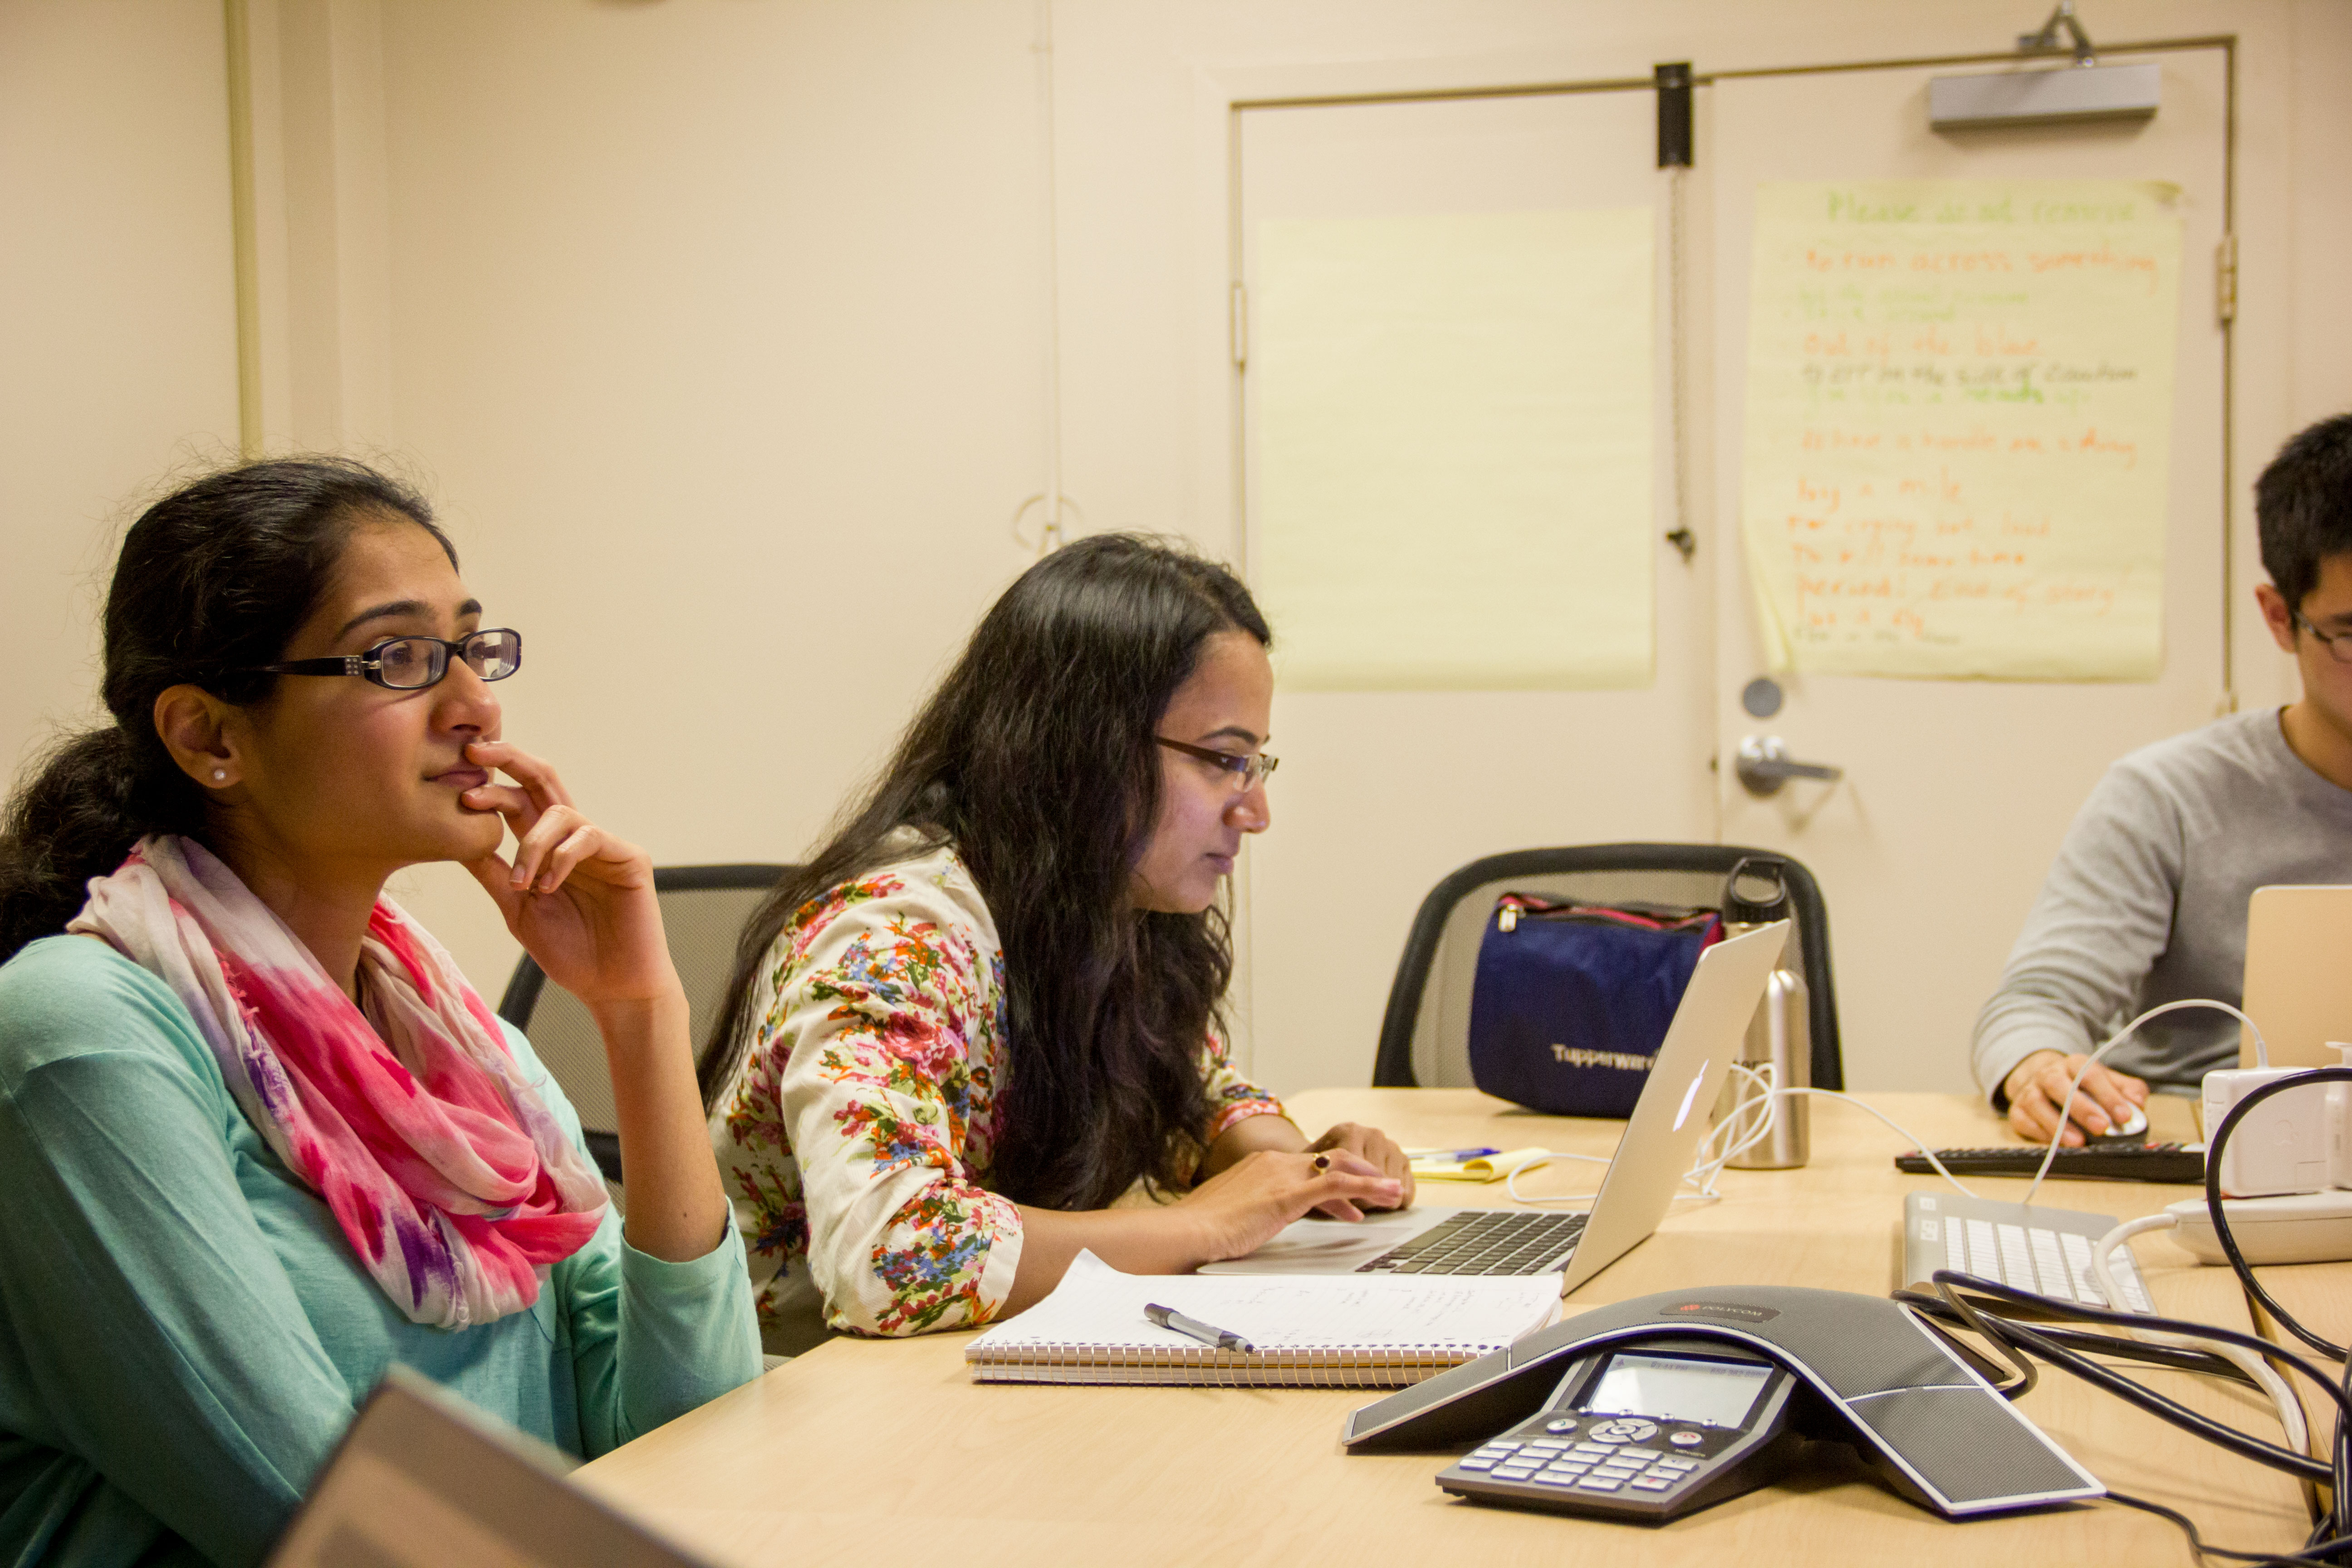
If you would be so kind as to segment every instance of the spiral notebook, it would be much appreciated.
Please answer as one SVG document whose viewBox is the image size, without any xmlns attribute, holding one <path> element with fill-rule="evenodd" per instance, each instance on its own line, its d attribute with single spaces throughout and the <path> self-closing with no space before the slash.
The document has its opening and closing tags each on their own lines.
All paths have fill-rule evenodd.
<svg viewBox="0 0 2352 1568">
<path fill-rule="evenodd" d="M 1559 1310 L 1560 1276 L 1129 1276 L 1082 1251 L 1055 1291 L 1033 1309 L 976 1336 L 964 1352 L 974 1381 L 1076 1384 L 1399 1387 L 1498 1349 L 1554 1321 Z M 1143 1308 L 1153 1302 L 1250 1341 L 1255 1353 L 1218 1350 L 1147 1320 Z"/>
</svg>

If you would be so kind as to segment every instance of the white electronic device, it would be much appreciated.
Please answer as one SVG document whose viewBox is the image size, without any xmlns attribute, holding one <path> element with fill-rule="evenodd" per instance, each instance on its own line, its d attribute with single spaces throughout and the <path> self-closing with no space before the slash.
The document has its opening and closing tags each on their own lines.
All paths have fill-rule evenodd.
<svg viewBox="0 0 2352 1568">
<path fill-rule="evenodd" d="M 2220 1185 L 2225 1197 L 2253 1198 L 2320 1192 L 2330 1184 L 2330 1129 L 2331 1086 L 2315 1083 L 2309 1088 L 2273 1094 L 2263 1100 L 2234 1131 L 2220 1154 Z M 2210 1135 L 2242 1100 L 2260 1087 L 2311 1070 L 2304 1066 L 2214 1069 L 2202 1079 L 2202 1121 Z"/>
<path fill-rule="evenodd" d="M 2225 1200 L 2224 1207 L 2232 1240 L 2249 1265 L 2287 1264 L 2352 1259 L 2352 1192 L 2331 1190 L 2290 1195 Z M 2168 1206 L 2178 1222 L 2168 1235 L 2204 1264 L 2226 1265 L 2228 1260 L 2213 1227 L 2204 1198 L 2184 1199 Z"/>
</svg>

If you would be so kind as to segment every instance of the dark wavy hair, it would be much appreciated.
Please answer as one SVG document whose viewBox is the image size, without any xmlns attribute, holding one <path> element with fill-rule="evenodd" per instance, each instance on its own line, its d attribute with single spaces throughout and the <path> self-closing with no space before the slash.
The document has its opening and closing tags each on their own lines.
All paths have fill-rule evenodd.
<svg viewBox="0 0 2352 1568">
<path fill-rule="evenodd" d="M 2322 560 L 2330 555 L 2352 552 L 2352 413 L 2320 421 L 2290 438 L 2260 477 L 2254 489 L 2262 563 L 2291 610 L 2298 610 L 2317 584 Z"/>
<path fill-rule="evenodd" d="M 114 870 L 141 837 L 174 832 L 211 845 L 205 792 L 172 760 L 152 715 L 159 694 L 179 683 L 194 684 L 233 704 L 248 707 L 268 698 L 278 678 L 240 672 L 277 660 L 320 598 L 354 525 L 371 516 L 405 520 L 427 531 L 456 563 L 456 553 L 423 499 L 405 486 L 360 463 L 334 457 L 255 462 L 201 477 L 149 507 L 128 530 L 116 563 L 104 612 L 101 696 L 112 722 L 65 738 L 39 763 L 0 818 L 0 962 L 37 938 L 59 932 L 85 902 L 87 881 Z"/>
<path fill-rule="evenodd" d="M 1003 946 L 1007 1066 L 1000 1089 L 994 1184 L 1014 1200 L 1060 1209 L 1104 1206 L 1140 1177 L 1175 1185 L 1210 1115 L 1196 1058 L 1204 1031 L 1217 1026 L 1233 964 L 1225 912 L 1139 912 L 1129 905 L 1129 876 L 1158 816 L 1161 762 L 1154 738 L 1161 715 L 1217 632 L 1238 629 L 1269 647 L 1272 634 L 1246 589 L 1229 571 L 1173 542 L 1110 533 L 1074 542 L 1025 572 L 987 612 L 960 658 L 909 725 L 876 784 L 844 811 L 821 848 L 768 897 L 747 925 L 725 1004 L 698 1064 L 705 1104 L 714 1110 L 745 1056 L 757 1024 L 752 1003 L 768 949 L 807 905 L 832 889 L 908 852 L 892 836 L 911 827 L 931 847 L 952 842 L 987 903 Z"/>
</svg>

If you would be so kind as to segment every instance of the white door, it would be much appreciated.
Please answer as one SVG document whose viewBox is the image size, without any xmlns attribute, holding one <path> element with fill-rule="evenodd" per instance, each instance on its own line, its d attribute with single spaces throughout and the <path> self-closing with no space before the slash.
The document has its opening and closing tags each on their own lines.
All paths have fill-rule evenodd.
<svg viewBox="0 0 2352 1568">
<path fill-rule="evenodd" d="M 1651 683 L 1639 689 L 1566 691 L 1276 691 L 1272 748 L 1286 763 L 1271 791 L 1274 829 L 1253 844 L 1247 859 L 1245 992 L 1255 1072 L 1276 1090 L 1368 1079 L 1385 998 L 1383 984 L 1421 899 L 1444 874 L 1480 856 L 1515 847 L 1631 839 L 1714 840 L 1712 621 L 1706 557 L 1692 567 L 1662 536 L 1673 528 L 1664 377 L 1655 374 L 1654 662 Z M 1239 112 L 1238 278 L 1254 280 L 1262 224 L 1285 219 L 1658 208 L 1663 184 L 1654 166 L 1654 99 L 1647 89 L 1507 98 L 1253 109 Z M 1251 382 L 1244 368 L 1244 476 L 1258 472 Z"/>
<path fill-rule="evenodd" d="M 2223 340 L 2212 286 L 2225 177 L 2225 57 L 2215 50 L 2149 55 L 2163 69 L 2163 108 L 2152 122 L 1937 135 L 1927 125 L 1927 70 L 1892 69 L 1722 80 L 1706 97 L 1700 160 L 1712 163 L 1716 515 L 1719 665 L 1717 736 L 1722 837 L 1786 850 L 1814 871 L 1830 910 L 1847 1082 L 1863 1088 L 1967 1089 L 1969 1036 L 2070 818 L 2108 763 L 2135 748 L 2216 717 L 2223 696 Z M 1785 706 L 1767 719 L 1742 708 L 1742 689 L 1765 671 L 1739 540 L 1751 221 L 1759 182 L 1879 178 L 2105 178 L 2168 181 L 2181 187 L 2184 226 L 2160 674 L 2155 680 L 2084 683 L 1897 679 L 1813 675 L 1781 680 Z M 1744 790 L 1730 765 L 1744 740 L 1778 737 L 1792 757 L 1843 768 L 1839 784 L 1791 783 L 1768 800 Z"/>
</svg>

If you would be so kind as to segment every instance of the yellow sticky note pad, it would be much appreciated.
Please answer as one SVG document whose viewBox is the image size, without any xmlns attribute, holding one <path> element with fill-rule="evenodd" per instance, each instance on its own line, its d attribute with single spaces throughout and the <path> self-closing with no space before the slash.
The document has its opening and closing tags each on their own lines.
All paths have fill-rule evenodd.
<svg viewBox="0 0 2352 1568">
<path fill-rule="evenodd" d="M 1410 1167 L 1416 1181 L 1451 1181 L 1486 1183 L 1502 1181 L 1519 1171 L 1543 1163 L 1549 1156 L 1547 1150 L 1530 1147 L 1458 1162 L 1444 1159 L 1416 1159 Z"/>
</svg>

